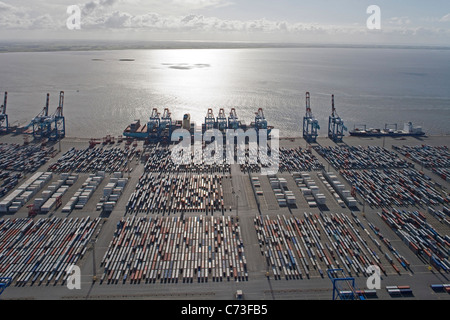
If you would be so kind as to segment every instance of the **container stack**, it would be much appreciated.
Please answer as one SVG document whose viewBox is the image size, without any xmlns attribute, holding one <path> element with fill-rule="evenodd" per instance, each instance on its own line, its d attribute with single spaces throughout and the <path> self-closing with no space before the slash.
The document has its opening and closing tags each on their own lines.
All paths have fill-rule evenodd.
<svg viewBox="0 0 450 320">
<path fill-rule="evenodd" d="M 269 176 L 269 181 L 273 190 L 278 203 L 280 207 L 284 207 L 297 204 L 296 203 L 296 199 L 292 191 L 290 191 L 287 187 L 287 182 L 285 178 L 281 177 L 279 178 L 275 176 Z"/>
<path fill-rule="evenodd" d="M 369 205 L 374 207 L 405 206 L 434 206 L 450 202 L 450 197 L 434 182 L 422 172 L 412 169 L 391 169 L 377 170 L 373 169 L 371 170 L 340 170 L 340 174 L 346 179 L 349 184 L 353 185 L 362 197 L 365 198 Z"/>
<path fill-rule="evenodd" d="M 338 178 L 334 173 L 330 172 L 323 172 L 323 175 L 326 180 L 330 184 L 334 191 L 333 194 L 339 204 L 343 201 L 348 207 L 352 208 L 357 206 L 357 202 L 355 198 L 351 196 L 351 192 L 345 188 L 344 184 L 340 182 Z"/>
<path fill-rule="evenodd" d="M 141 176 L 134 192 L 131 194 L 126 207 L 126 213 L 134 214 L 139 213 L 160 213 L 203 212 L 207 214 L 212 214 L 216 211 L 224 212 L 224 201 L 222 183 L 222 176 L 218 175 L 200 174 L 160 174 L 156 175 L 147 172 Z"/>
<path fill-rule="evenodd" d="M 324 276 L 326 269 L 343 268 L 348 275 L 361 275 L 368 276 L 367 269 L 370 265 L 377 265 L 385 272 L 381 249 L 372 247 L 362 236 L 363 234 L 372 235 L 354 215 L 353 219 L 343 214 L 309 214 L 305 213 L 303 218 L 280 216 L 273 218 L 266 216 L 257 216 L 254 220 L 255 227 L 262 254 L 265 256 L 269 268 L 276 280 L 283 279 L 300 279 L 306 277 Z"/>
<path fill-rule="evenodd" d="M 128 150 L 124 150 L 118 146 L 114 148 L 96 148 L 80 150 L 73 148 L 60 157 L 56 162 L 50 165 L 49 170 L 58 173 L 70 172 L 83 173 L 94 173 L 100 171 L 111 173 L 119 171 L 127 171 L 129 164 L 135 157 L 140 158 L 140 152 L 134 147 Z"/>
<path fill-rule="evenodd" d="M 378 214 L 387 225 L 393 229 L 400 238 L 415 254 L 420 256 L 438 271 L 450 272 L 450 262 L 449 258 L 450 252 L 450 239 L 448 235 L 442 235 L 428 223 L 424 214 L 418 211 L 407 211 L 394 209 L 390 210 L 384 209 Z"/>
<path fill-rule="evenodd" d="M 315 171 L 322 170 L 324 167 L 322 163 L 309 151 L 299 147 L 297 148 L 280 148 L 279 157 L 280 164 L 279 167 L 279 173 L 287 172 L 291 173 L 305 171 Z"/>
<path fill-rule="evenodd" d="M 53 146 L 49 147 L 44 147 L 40 144 L 24 145 L 0 143 L 0 169 L 11 171 L 23 172 L 24 173 L 31 173 L 36 171 L 50 159 L 55 150 L 54 150 Z"/>
<path fill-rule="evenodd" d="M 54 217 L 35 220 L 30 218 L 22 219 L 9 219 L 0 221 L 0 277 L 10 277 L 18 285 L 23 286 L 29 284 L 63 284 L 68 276 L 67 271 L 69 266 L 76 265 L 79 260 L 83 258 L 89 243 L 102 219 L 90 219 L 89 217 L 80 219 L 63 219 Z"/>
<path fill-rule="evenodd" d="M 192 173 L 203 174 L 210 173 L 208 174 L 220 173 L 225 174 L 230 172 L 231 168 L 230 164 L 228 164 L 224 155 L 221 159 L 217 153 L 215 160 L 214 158 L 211 164 L 206 163 L 201 153 L 192 155 L 188 164 L 175 164 L 172 160 L 172 151 L 168 148 L 156 146 L 151 146 L 146 148 L 145 153 L 147 156 L 145 167 L 145 172 L 160 173 Z M 205 150 L 203 145 L 202 152 Z"/>
<path fill-rule="evenodd" d="M 399 157 L 396 153 L 377 146 L 370 146 L 366 147 L 358 146 L 349 146 L 343 147 L 339 146 L 333 147 L 323 147 L 319 146 L 314 149 L 331 164 L 336 170 L 343 169 L 348 170 L 371 169 L 398 168 L 410 168 L 412 165 L 405 160 L 399 158 Z"/>
<path fill-rule="evenodd" d="M 89 176 L 83 184 L 69 201 L 63 208 L 63 213 L 70 213 L 74 209 L 78 210 L 82 210 L 85 206 L 103 180 L 105 175 L 105 171 L 98 171 L 97 174 L 90 174 Z"/>
<path fill-rule="evenodd" d="M 450 176 L 450 154 L 449 150 L 447 146 L 437 146 L 421 145 L 419 146 L 404 146 L 400 147 L 394 146 L 392 148 L 399 153 L 408 158 L 412 160 L 419 165 L 429 169 L 444 180 L 448 180 Z"/>
<path fill-rule="evenodd" d="M 34 207 L 45 213 L 50 212 L 54 208 L 57 203 L 57 199 L 63 196 L 68 190 L 69 186 L 65 184 L 70 174 L 65 173 L 60 175 L 60 179 L 50 185 L 47 189 L 43 191 L 40 198 L 36 198 L 34 203 Z"/>
<path fill-rule="evenodd" d="M 396 146 L 392 146 L 393 149 L 407 158 L 408 158 L 420 165 L 422 165 L 426 168 L 450 168 L 450 154 L 449 150 L 447 146 L 438 146 L 421 145 L 417 146 L 404 146 L 400 147 Z"/>
<path fill-rule="evenodd" d="M 318 205 L 326 205 L 326 196 L 320 192 L 319 188 L 316 183 L 311 177 L 310 173 L 304 172 L 299 173 L 295 173 L 293 176 L 297 184 L 305 198 L 305 199 L 310 207 L 314 207 Z"/>
<path fill-rule="evenodd" d="M 128 182 L 128 179 L 122 177 L 122 173 L 114 173 L 114 176 L 110 180 L 103 190 L 103 196 L 100 201 L 97 205 L 97 210 L 102 210 L 106 212 L 111 212 L 114 208 L 119 199 L 122 194 L 124 189 Z"/>
<path fill-rule="evenodd" d="M 0 213 L 5 213 L 9 212 L 12 213 L 16 212 L 38 192 L 42 189 L 44 185 L 50 181 L 52 177 L 52 173 L 48 172 L 36 172 L 32 177 L 28 178 L 25 182 L 3 199 L 0 203 Z"/>
<path fill-rule="evenodd" d="M 386 289 L 388 293 L 392 296 L 407 295 L 412 295 L 412 289 L 409 287 L 411 286 L 386 286 Z"/>
<path fill-rule="evenodd" d="M 0 188 L 0 199 L 2 198 L 17 186 L 19 182 L 23 177 L 23 173 L 19 172 L 12 172 L 4 170 L 0 170 L 0 179 L 1 183 Z"/>
<path fill-rule="evenodd" d="M 179 281 L 186 283 L 215 281 L 213 282 L 230 281 L 248 281 L 248 276 L 246 258 L 239 224 L 230 217 L 200 217 L 146 218 L 133 216 L 132 218 L 123 219 L 118 223 L 113 239 L 109 245 L 100 265 L 105 269 L 99 283 L 115 284 L 119 283 L 156 283 L 175 283 Z"/>
</svg>

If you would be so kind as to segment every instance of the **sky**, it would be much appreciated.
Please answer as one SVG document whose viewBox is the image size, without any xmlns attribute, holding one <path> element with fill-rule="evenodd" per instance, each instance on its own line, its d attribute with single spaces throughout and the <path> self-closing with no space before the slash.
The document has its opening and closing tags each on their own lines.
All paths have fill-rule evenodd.
<svg viewBox="0 0 450 320">
<path fill-rule="evenodd" d="M 170 0 L 163 1 L 148 0 L 0 0 L 0 40 L 72 40 L 171 40 L 280 42 L 301 43 L 433 45 L 450 46 L 450 0 L 433 0 L 429 1 L 417 0 L 317 0 L 313 1 L 287 0 Z M 67 22 L 73 11 L 67 14 L 67 7 L 76 5 L 80 10 L 80 29 L 68 29 Z M 367 8 L 374 4 L 380 8 L 380 29 L 369 29 L 367 23 L 368 18 L 372 22 L 373 11 L 368 13 Z M 71 19 L 72 25 L 77 20 Z"/>
</svg>

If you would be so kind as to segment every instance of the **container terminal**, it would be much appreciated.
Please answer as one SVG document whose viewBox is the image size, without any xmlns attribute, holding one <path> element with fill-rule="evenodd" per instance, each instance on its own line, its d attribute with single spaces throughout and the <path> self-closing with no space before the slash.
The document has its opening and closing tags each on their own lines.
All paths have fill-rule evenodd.
<svg viewBox="0 0 450 320">
<path fill-rule="evenodd" d="M 277 174 L 263 175 L 263 164 L 195 163 L 187 165 L 174 164 L 171 158 L 170 133 L 177 127 L 194 128 L 187 114 L 182 121 L 172 122 L 168 108 L 161 117 L 155 108 L 149 122 L 142 127 L 138 120 L 125 130 L 124 137 L 85 139 L 67 137 L 62 113 L 63 97 L 61 93 L 57 111 L 49 116 L 46 109 L 21 133 L 9 131 L 0 137 L 0 285 L 1 299 L 128 299 L 233 300 L 238 290 L 249 300 L 352 299 L 450 300 L 450 237 L 448 136 L 363 137 L 345 136 L 344 120 L 337 115 L 333 97 L 328 136 L 320 137 L 307 93 L 304 137 L 280 139 L 280 165 Z M 216 118 L 210 108 L 200 130 L 242 128 L 234 109 L 227 118 L 222 108 Z M 81 290 L 68 290 L 68 268 L 74 264 L 81 268 Z M 380 269 L 381 289 L 367 288 L 367 280 L 374 266 Z M 249 127 L 270 128 L 260 108 Z"/>
</svg>

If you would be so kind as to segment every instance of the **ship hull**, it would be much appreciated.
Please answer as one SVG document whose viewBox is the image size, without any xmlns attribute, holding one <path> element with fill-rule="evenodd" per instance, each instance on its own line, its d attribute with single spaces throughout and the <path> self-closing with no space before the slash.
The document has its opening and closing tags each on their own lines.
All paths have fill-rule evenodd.
<svg viewBox="0 0 450 320">
<path fill-rule="evenodd" d="M 368 132 L 350 132 L 351 137 L 352 136 L 363 137 L 399 137 L 418 136 L 424 136 L 425 134 L 424 132 L 418 133 L 384 133 L 380 132 L 376 133 Z"/>
</svg>

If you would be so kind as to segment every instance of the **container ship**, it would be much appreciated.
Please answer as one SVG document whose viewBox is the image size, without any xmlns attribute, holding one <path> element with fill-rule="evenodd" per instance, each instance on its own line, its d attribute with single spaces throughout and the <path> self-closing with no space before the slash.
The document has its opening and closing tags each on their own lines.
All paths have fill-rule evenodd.
<svg viewBox="0 0 450 320">
<path fill-rule="evenodd" d="M 411 123 L 413 122 L 409 122 L 404 124 L 404 130 L 397 130 L 397 124 L 394 124 L 395 128 L 396 129 L 388 128 L 389 125 L 386 125 L 384 129 L 367 129 L 365 124 L 362 128 L 356 128 L 350 132 L 350 136 L 367 137 L 395 137 L 418 136 L 424 136 L 425 134 L 421 127 L 416 127 Z"/>
<path fill-rule="evenodd" d="M 143 124 L 138 120 L 133 121 L 123 132 L 123 136 L 140 140 L 145 140 L 150 143 L 161 143 L 165 144 L 170 143 L 172 132 L 178 129 L 184 129 L 189 131 L 192 135 L 196 132 L 200 131 L 200 127 L 197 128 L 195 123 L 191 121 L 190 114 L 185 114 L 182 120 L 173 121 L 169 109 L 165 107 L 162 117 L 156 108 L 154 108 L 148 122 Z M 228 129 L 242 129 L 245 131 L 252 128 L 257 131 L 263 129 L 267 130 L 269 136 L 274 126 L 268 126 L 262 107 L 255 114 L 255 121 L 248 125 L 238 119 L 236 109 L 232 108 L 228 118 L 223 108 L 220 109 L 217 118 L 210 107 L 207 112 L 204 123 L 202 123 L 201 130 L 202 133 L 211 129 L 217 129 L 222 132 Z"/>
</svg>

